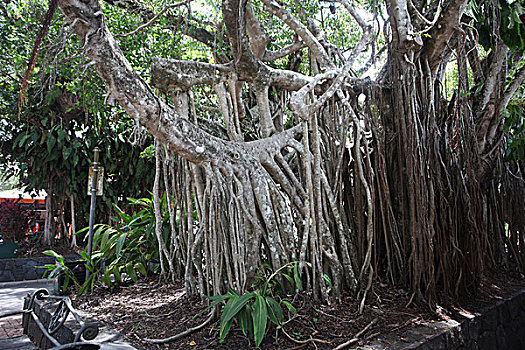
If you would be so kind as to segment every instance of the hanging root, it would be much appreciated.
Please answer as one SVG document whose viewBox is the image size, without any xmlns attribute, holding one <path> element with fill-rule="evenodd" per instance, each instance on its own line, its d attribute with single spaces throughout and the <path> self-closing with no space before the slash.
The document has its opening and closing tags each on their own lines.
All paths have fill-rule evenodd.
<svg viewBox="0 0 525 350">
<path fill-rule="evenodd" d="M 315 338 L 310 338 L 306 340 L 299 340 L 292 337 L 283 329 L 285 328 L 281 328 L 281 330 L 286 337 L 292 341 L 299 344 L 303 344 L 304 347 L 307 344 L 314 342 L 326 344 L 330 344 L 330 342 L 326 340 Z"/>
<path fill-rule="evenodd" d="M 212 309 L 209 314 L 208 318 L 202 323 L 199 325 L 188 329 L 171 337 L 159 339 L 154 339 L 144 338 L 143 340 L 150 343 L 157 344 L 162 344 L 174 341 L 175 340 L 182 338 L 192 333 L 201 329 L 210 323 L 214 318 L 215 313 L 215 309 Z"/>
<path fill-rule="evenodd" d="M 378 321 L 378 318 L 375 318 L 366 326 L 360 331 L 351 339 L 348 341 L 337 346 L 334 350 L 339 350 L 344 348 L 355 343 L 359 340 L 359 337 L 363 334 Z"/>
</svg>

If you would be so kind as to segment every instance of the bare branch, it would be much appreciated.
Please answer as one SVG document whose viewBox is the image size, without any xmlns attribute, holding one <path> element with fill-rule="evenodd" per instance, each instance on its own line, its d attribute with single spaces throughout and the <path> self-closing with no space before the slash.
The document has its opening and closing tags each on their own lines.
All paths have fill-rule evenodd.
<svg viewBox="0 0 525 350">
<path fill-rule="evenodd" d="M 299 50 L 307 46 L 301 41 L 297 41 L 293 43 L 278 50 L 274 51 L 269 51 L 267 50 L 262 58 L 263 63 L 264 62 L 268 62 L 273 61 L 286 56 Z"/>
<path fill-rule="evenodd" d="M 129 33 L 116 35 L 116 37 L 125 37 L 132 36 L 139 32 L 143 29 L 150 26 L 161 16 L 169 9 L 178 7 L 189 4 L 192 0 L 188 0 L 166 6 L 157 14 L 153 17 L 146 23 L 136 28 L 136 29 Z"/>
<path fill-rule="evenodd" d="M 255 15 L 252 9 L 248 5 L 246 9 L 246 14 L 247 32 L 250 38 L 250 47 L 255 56 L 260 59 L 265 55 L 267 45 L 270 43 L 271 39 Z"/>
<path fill-rule="evenodd" d="M 513 79 L 511 84 L 506 88 L 499 108 L 498 115 L 502 115 L 503 112 L 508 105 L 512 97 L 516 92 L 518 88 L 522 85 L 525 80 L 525 64 L 517 71 Z"/>
<path fill-rule="evenodd" d="M 279 18 L 289 26 L 303 41 L 310 49 L 315 57 L 321 62 L 324 67 L 329 68 L 333 68 L 334 66 L 324 48 L 314 35 L 297 19 L 289 12 L 274 1 L 272 0 L 263 1 L 265 9 L 266 9 L 275 16 Z"/>
</svg>

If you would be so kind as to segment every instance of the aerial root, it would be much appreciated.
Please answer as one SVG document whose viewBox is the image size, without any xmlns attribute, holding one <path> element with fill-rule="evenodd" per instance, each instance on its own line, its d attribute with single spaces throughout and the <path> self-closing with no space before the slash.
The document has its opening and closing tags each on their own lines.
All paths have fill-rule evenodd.
<svg viewBox="0 0 525 350">
<path fill-rule="evenodd" d="M 321 343 L 328 344 L 331 342 L 322 339 L 314 338 L 310 338 L 306 340 L 299 340 L 292 337 L 283 329 L 285 328 L 281 328 L 281 330 L 285 336 L 295 343 L 302 344 L 301 346 L 292 349 L 299 349 L 303 347 L 307 344 L 312 342 L 316 342 Z"/>
<path fill-rule="evenodd" d="M 188 335 L 198 330 L 199 330 L 209 324 L 214 318 L 215 311 L 216 310 L 212 309 L 209 314 L 208 318 L 202 323 L 199 325 L 192 328 L 190 328 L 184 331 L 173 336 L 167 338 L 155 339 L 144 338 L 143 340 L 150 343 L 158 344 L 162 344 L 170 342 L 179 339 Z"/>
<path fill-rule="evenodd" d="M 359 337 L 363 334 L 378 321 L 378 318 L 375 318 L 366 326 L 360 331 L 351 339 L 348 341 L 337 346 L 334 350 L 339 350 L 344 348 L 355 343 L 359 340 Z"/>
</svg>

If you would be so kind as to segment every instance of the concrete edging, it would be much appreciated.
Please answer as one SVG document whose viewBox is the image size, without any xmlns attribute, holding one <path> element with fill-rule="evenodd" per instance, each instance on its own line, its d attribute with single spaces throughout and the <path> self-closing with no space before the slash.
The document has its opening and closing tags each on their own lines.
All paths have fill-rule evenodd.
<svg viewBox="0 0 525 350">
<path fill-rule="evenodd" d="M 15 258 L 0 259 L 0 283 L 21 281 L 42 280 L 46 269 L 36 267 L 48 264 L 54 264 L 56 260 L 54 257 L 45 256 L 45 257 Z M 65 259 L 77 259 L 77 256 L 69 256 Z"/>
<path fill-rule="evenodd" d="M 376 340 L 357 348 L 361 350 L 406 349 L 414 350 L 469 349 L 491 350 L 496 349 L 525 349 L 525 340 L 523 336 L 525 328 L 525 286 L 508 294 L 500 301 L 488 306 L 482 307 L 474 312 L 461 315 L 467 319 L 457 321 L 453 319 L 446 321 L 430 321 L 422 320 L 414 323 L 412 327 L 405 329 L 402 333 L 381 335 Z"/>
</svg>

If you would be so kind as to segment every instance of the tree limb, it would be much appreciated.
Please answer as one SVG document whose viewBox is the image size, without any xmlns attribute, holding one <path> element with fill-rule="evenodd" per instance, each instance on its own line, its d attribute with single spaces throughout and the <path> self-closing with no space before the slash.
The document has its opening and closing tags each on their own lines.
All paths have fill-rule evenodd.
<svg viewBox="0 0 525 350">
<path fill-rule="evenodd" d="M 226 64 L 213 64 L 201 62 L 159 58 L 152 59 L 151 80 L 151 84 L 163 91 L 167 91 L 171 88 L 178 87 L 186 90 L 193 86 L 205 84 L 214 85 L 228 80 L 231 76 L 235 74 L 232 63 Z"/>
<path fill-rule="evenodd" d="M 131 32 L 124 34 L 120 34 L 115 37 L 123 37 L 132 36 L 134 35 L 143 29 L 150 26 L 161 16 L 169 9 L 178 7 L 189 4 L 192 0 L 187 0 L 185 1 L 180 2 L 170 5 L 166 6 L 157 14 L 153 17 L 146 23 L 138 27 L 134 30 Z"/>
<path fill-rule="evenodd" d="M 466 0 L 455 0 L 448 3 L 441 13 L 441 17 L 436 21 L 433 27 L 429 32 L 430 38 L 425 41 L 424 54 L 427 58 L 431 69 L 434 72 L 441 62 L 443 52 L 445 52 L 446 47 L 453 34 L 459 29 L 460 20 L 466 8 L 468 1 Z"/>
<path fill-rule="evenodd" d="M 309 31 L 305 25 L 304 25 L 289 12 L 273 0 L 263 0 L 264 8 L 287 24 L 302 40 L 310 49 L 315 57 L 321 62 L 324 67 L 329 68 L 333 68 L 334 66 L 324 48 L 314 35 Z"/>
<path fill-rule="evenodd" d="M 511 84 L 505 89 L 503 97 L 498 110 L 498 115 L 502 115 L 503 112 L 508 105 L 512 97 L 516 92 L 518 88 L 522 85 L 525 80 L 525 64 L 517 71 L 513 79 Z"/>
</svg>

